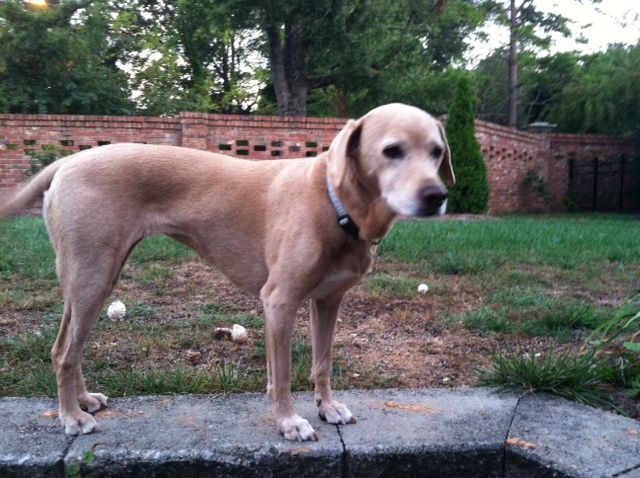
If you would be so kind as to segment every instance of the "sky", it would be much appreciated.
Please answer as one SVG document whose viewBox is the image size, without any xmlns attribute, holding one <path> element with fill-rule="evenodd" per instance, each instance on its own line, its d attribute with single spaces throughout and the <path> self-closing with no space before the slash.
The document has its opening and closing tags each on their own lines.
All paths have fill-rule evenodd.
<svg viewBox="0 0 640 478">
<path fill-rule="evenodd" d="M 584 53 L 590 53 L 606 50 L 608 44 L 615 43 L 636 44 L 640 39 L 640 0 L 603 0 L 599 3 L 593 4 L 587 0 L 582 4 L 577 0 L 534 0 L 535 6 L 542 11 L 557 13 L 569 18 L 571 22 L 569 27 L 573 33 L 572 38 L 563 38 L 560 34 L 552 36 L 554 41 L 550 53 L 577 50 Z M 468 53 L 467 57 L 471 63 L 475 63 L 487 55 L 497 47 L 508 43 L 508 30 L 504 27 L 488 26 L 484 29 L 488 36 L 487 41 L 477 42 Z M 587 43 L 580 43 L 575 40 L 583 36 Z"/>
</svg>

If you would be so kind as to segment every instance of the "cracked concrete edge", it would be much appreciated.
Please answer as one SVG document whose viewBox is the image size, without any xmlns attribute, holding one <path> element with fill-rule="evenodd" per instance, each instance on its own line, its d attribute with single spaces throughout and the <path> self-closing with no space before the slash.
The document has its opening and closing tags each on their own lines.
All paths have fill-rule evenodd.
<svg viewBox="0 0 640 478">
<path fill-rule="evenodd" d="M 505 447 L 505 476 L 512 477 L 523 476 L 519 468 L 529 462 L 537 463 L 539 473 L 530 476 L 590 477 L 595 476 L 602 477 L 633 476 L 640 464 L 640 422 L 624 417 L 549 395 L 524 395 L 519 402 Z M 639 472 L 634 476 L 640 476 Z"/>
<path fill-rule="evenodd" d="M 214 473 L 218 476 L 342 476 L 352 478 L 360 476 L 407 476 L 412 473 L 429 473 L 433 476 L 579 477 L 602 476 L 630 478 L 640 476 L 640 422 L 548 396 L 498 395 L 487 389 L 417 390 L 377 390 L 336 392 L 337 399 L 346 402 L 359 419 L 358 424 L 338 427 L 320 423 L 314 408 L 312 394 L 296 394 L 298 409 L 321 434 L 321 442 L 297 444 L 284 441 L 275 431 L 267 402 L 263 395 L 248 394 L 219 397 L 185 396 L 141 397 L 115 400 L 109 411 L 117 416 L 99 418 L 104 426 L 102 432 L 75 438 L 65 438 L 56 420 L 42 418 L 43 413 L 56 408 L 52 399 L 0 399 L 0 411 L 6 420 L 2 428 L 14 433 L 10 436 L 0 433 L 0 476 L 65 476 L 81 469 L 83 476 L 154 474 L 158 476 L 191 473 Z M 158 418 L 188 425 L 186 434 L 178 427 L 180 450 L 171 438 L 162 436 Z M 147 426 L 146 431 L 127 433 L 127 427 Z M 141 407 L 149 411 L 140 415 L 133 413 Z M 15 453 L 22 443 L 27 453 Z M 87 464 L 85 456 L 90 449 L 93 455 Z M 233 415 L 243 409 L 240 419 Z"/>
</svg>

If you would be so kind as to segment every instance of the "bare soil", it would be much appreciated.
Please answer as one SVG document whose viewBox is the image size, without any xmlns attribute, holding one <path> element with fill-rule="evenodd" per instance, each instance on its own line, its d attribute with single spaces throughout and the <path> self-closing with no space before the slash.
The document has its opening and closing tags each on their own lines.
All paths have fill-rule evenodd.
<svg viewBox="0 0 640 478">
<path fill-rule="evenodd" d="M 477 381 L 477 368 L 489 366 L 491 354 L 499 351 L 514 350 L 534 354 L 559 346 L 552 338 L 520 336 L 495 337 L 479 335 L 459 324 L 443 321 L 445 317 L 453 313 L 461 313 L 477 308 L 484 298 L 459 284 L 463 279 L 453 276 L 446 295 L 417 294 L 413 297 L 405 298 L 371 294 L 362 283 L 352 289 L 344 299 L 335 336 L 335 358 L 340 364 L 349 384 L 367 386 L 373 377 L 382 384 L 404 387 L 446 386 L 453 387 L 474 385 Z M 151 288 L 142 286 L 130 277 L 123 280 L 113 295 L 114 299 L 126 300 L 130 298 L 151 305 L 159 313 L 151 320 L 166 321 L 178 320 L 197 312 L 203 305 L 216 301 L 231 305 L 234 312 L 262 315 L 262 307 L 259 299 L 240 291 L 218 272 L 199 262 L 190 262 L 174 266 L 172 281 L 162 287 L 171 295 L 159 295 Z M 249 332 L 251 340 L 244 346 L 225 341 L 214 341 L 199 353 L 210 360 L 220 359 L 246 361 L 255 343 L 264 339 L 264 328 L 251 328 Z M 297 316 L 296 335 L 310 341 L 308 304 L 304 304 Z M 174 361 L 187 360 L 187 350 L 175 350 Z M 376 270 L 393 272 L 397 265 L 379 264 Z"/>
<path fill-rule="evenodd" d="M 469 287 L 464 276 L 448 276 L 446 292 L 419 294 L 401 298 L 370 292 L 364 283 L 351 290 L 344 299 L 335 338 L 335 360 L 341 367 L 341 382 L 350 387 L 466 387 L 475 385 L 478 380 L 478 369 L 489 367 L 492 353 L 509 352 L 532 355 L 549 351 L 578 350 L 584 337 L 562 344 L 549 337 L 533 337 L 526 335 L 482 335 L 446 318 L 452 315 L 480 308 L 484 300 L 482 288 Z M 110 300 L 122 300 L 126 304 L 141 303 L 151 307 L 154 313 L 143 319 L 158 327 L 196 318 L 206 304 L 220 302 L 229 306 L 231 312 L 250 314 L 261 317 L 262 311 L 259 299 L 241 292 L 219 273 L 198 261 L 169 265 L 170 278 L 160 284 L 145 284 L 139 280 L 144 271 L 136 266 L 126 266 L 121 280 Z M 97 336 L 95 332 L 89 337 L 87 358 L 98 356 L 113 362 L 115 366 L 144 368 L 150 364 L 173 367 L 178 366 L 207 368 L 222 361 L 240 364 L 242 371 L 263 371 L 264 361 L 256 356 L 256 346 L 264 340 L 264 327 L 249 327 L 249 343 L 237 344 L 227 340 L 200 341 L 196 347 L 174 343 L 169 346 L 147 349 L 144 330 L 129 331 L 126 327 L 107 327 Z M 0 320 L 0 333 L 20 335 L 36 331 L 42 326 L 42 314 L 34 311 L 6 311 Z M 308 304 L 304 304 L 298 313 L 295 335 L 310 341 Z M 639 404 L 620 398 L 631 416 L 640 417 Z M 392 273 L 402 269 L 403 265 L 378 263 L 376 271 Z"/>
</svg>

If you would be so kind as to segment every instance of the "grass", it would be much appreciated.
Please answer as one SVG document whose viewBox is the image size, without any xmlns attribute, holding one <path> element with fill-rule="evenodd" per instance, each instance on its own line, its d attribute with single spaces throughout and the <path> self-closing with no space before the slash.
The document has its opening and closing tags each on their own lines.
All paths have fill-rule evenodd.
<svg viewBox="0 0 640 478">
<path fill-rule="evenodd" d="M 533 336 L 548 336 L 557 338 L 561 342 L 567 342 L 572 339 L 573 332 L 580 330 L 594 330 L 606 320 L 606 314 L 591 305 L 569 300 L 564 301 L 525 289 L 519 294 L 514 294 L 502 292 L 493 295 L 488 298 L 489 305 L 474 311 L 464 314 L 452 316 L 449 320 L 463 324 L 467 327 L 481 334 L 495 333 L 500 334 L 527 334 Z"/>
<path fill-rule="evenodd" d="M 612 325 L 615 304 L 640 292 L 640 223 L 633 217 L 604 215 L 561 215 L 557 216 L 517 216 L 481 221 L 416 221 L 399 223 L 381 247 L 381 262 L 390 266 L 367 278 L 360 293 L 377 300 L 425 301 L 429 308 L 448 311 L 437 316 L 444 327 L 465 327 L 477 336 L 493 338 L 497 348 L 515 337 L 548 337 L 554 345 L 577 344 L 587 336 L 595 345 L 582 355 L 549 352 L 542 358 L 515 355 L 507 349 L 495 356 L 493 367 L 482 374 L 482 383 L 509 388 L 546 391 L 587 403 L 606 404 L 602 384 L 640 391 L 640 372 L 636 352 L 637 334 L 616 342 L 601 337 L 629 322 L 628 313 Z M 127 319 L 119 323 L 107 320 L 104 313 L 94 330 L 93 343 L 101 345 L 87 348 L 87 381 L 97 389 L 107 390 L 111 396 L 157 393 L 214 393 L 263 390 L 265 386 L 263 320 L 253 312 L 238 309 L 237 304 L 221 302 L 202 303 L 183 310 L 171 293 L 177 264 L 194 260 L 196 254 L 169 238 L 157 237 L 143 241 L 133 254 L 124 279 L 136 283 L 158 300 L 150 304 L 145 297 L 129 297 Z M 33 321 L 23 331 L 0 335 L 0 395 L 55 395 L 56 389 L 49 356 L 62 307 L 55 271 L 54 254 L 41 218 L 21 218 L 0 222 L 0 314 L 23 315 Z M 256 335 L 252 351 L 239 358 L 207 359 L 196 366 L 187 364 L 182 354 L 187 350 L 206 352 L 214 339 L 213 328 L 237 323 L 246 327 Z M 293 390 L 310 390 L 311 348 L 301 337 L 296 337 L 293 348 Z M 338 356 L 333 371 L 336 388 L 385 386 L 390 381 L 374 370 L 359 370 L 357 381 L 343 371 L 343 360 Z M 419 283 L 429 284 L 427 295 L 416 294 Z M 165 302 L 175 305 L 166 310 Z"/>
<path fill-rule="evenodd" d="M 561 216 L 547 217 L 506 217 L 498 220 L 476 221 L 458 221 L 406 222 L 395 228 L 382 244 L 382 255 L 398 262 L 419 263 L 424 271 L 445 274 L 473 274 L 496 271 L 506 264 L 549 266 L 572 269 L 604 262 L 616 262 L 621 265 L 637 264 L 640 257 L 640 223 L 632 216 Z"/>
<path fill-rule="evenodd" d="M 613 402 L 608 398 L 604 386 L 603 375 L 592 355 L 577 356 L 573 355 L 562 355 L 551 352 L 544 358 L 524 355 L 510 358 L 500 355 L 493 357 L 493 367 L 483 372 L 480 378 L 480 385 L 496 387 L 501 390 L 510 391 L 543 392 L 554 394 L 581 403 L 608 408 L 614 407 Z"/>
<path fill-rule="evenodd" d="M 372 276 L 366 280 L 366 287 L 368 291 L 375 295 L 388 296 L 407 298 L 415 296 L 416 290 L 421 282 L 419 279 L 402 275 L 394 275 L 386 273 L 379 273 Z M 435 288 L 431 287 L 432 294 Z"/>
</svg>

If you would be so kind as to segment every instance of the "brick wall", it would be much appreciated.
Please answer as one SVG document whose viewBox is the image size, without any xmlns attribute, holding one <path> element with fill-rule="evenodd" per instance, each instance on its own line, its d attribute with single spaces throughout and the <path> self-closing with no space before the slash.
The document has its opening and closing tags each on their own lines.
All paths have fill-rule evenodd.
<svg viewBox="0 0 640 478">
<path fill-rule="evenodd" d="M 183 113 L 176 117 L 127 117 L 40 115 L 0 115 L 0 189 L 15 186 L 26 178 L 31 167 L 30 156 L 50 148 L 64 149 L 72 152 L 109 143 L 132 142 L 178 145 L 254 159 L 298 158 L 315 156 L 328 148 L 335 135 L 345 123 L 345 119 L 329 118 L 291 118 Z M 569 159 L 590 159 L 599 154 L 636 154 L 636 146 L 633 140 L 598 136 L 535 134 L 518 131 L 483 121 L 476 121 L 477 136 L 487 163 L 491 188 L 490 211 L 494 213 L 525 211 L 559 210 L 563 208 L 563 199 L 567 192 Z M 525 177 L 533 175 L 543 179 L 552 199 L 544 201 L 540 193 L 524 186 Z"/>
<path fill-rule="evenodd" d="M 549 209 L 553 206 L 545 204 L 542 197 L 528 190 L 523 184 L 527 174 L 536 174 L 546 179 L 548 159 L 550 155 L 549 148 L 549 135 L 543 135 L 528 133 L 483 121 L 476 121 L 476 135 L 486 161 L 488 169 L 488 177 L 491 189 L 489 208 L 491 212 L 541 211 Z"/>
</svg>

